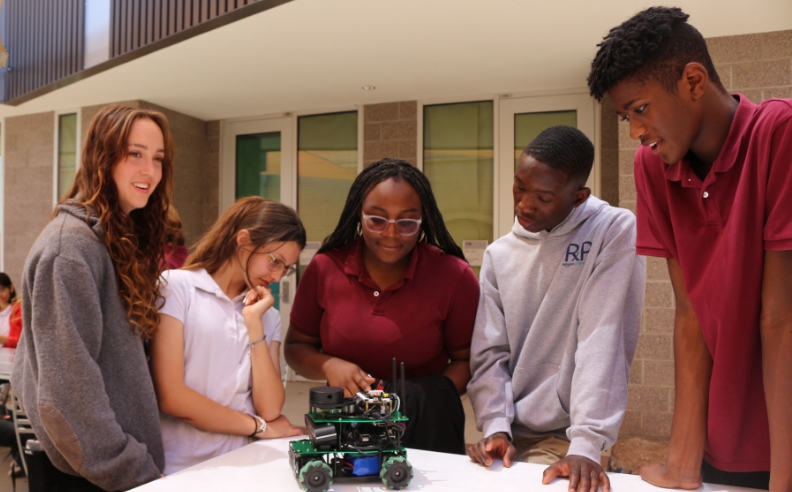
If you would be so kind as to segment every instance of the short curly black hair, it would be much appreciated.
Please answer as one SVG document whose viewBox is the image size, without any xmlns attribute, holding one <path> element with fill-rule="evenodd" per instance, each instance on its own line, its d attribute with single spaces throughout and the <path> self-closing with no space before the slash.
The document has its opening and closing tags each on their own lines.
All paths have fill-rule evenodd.
<svg viewBox="0 0 792 492">
<path fill-rule="evenodd" d="M 594 159 L 594 146 L 585 134 L 576 128 L 568 126 L 561 125 L 548 128 L 543 131 L 525 148 L 524 153 L 538 161 L 543 163 L 553 168 L 567 173 L 569 181 L 582 186 L 588 178 L 591 171 Z"/>
<path fill-rule="evenodd" d="M 600 101 L 611 88 L 627 78 L 634 78 L 638 81 L 657 80 L 669 93 L 676 93 L 676 85 L 686 65 L 692 62 L 700 63 L 708 72 L 710 80 L 723 91 L 723 86 L 711 60 L 704 37 L 694 27 L 687 23 L 689 16 L 679 8 L 663 7 L 651 7 L 637 14 L 617 27 L 613 28 L 598 46 L 599 50 L 592 63 L 591 71 L 588 77 L 588 85 L 592 96 Z"/>
</svg>

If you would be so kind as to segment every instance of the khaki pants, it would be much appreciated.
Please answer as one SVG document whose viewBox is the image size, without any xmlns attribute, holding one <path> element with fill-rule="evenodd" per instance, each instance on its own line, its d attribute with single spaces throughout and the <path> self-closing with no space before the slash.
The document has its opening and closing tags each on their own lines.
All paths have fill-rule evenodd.
<svg viewBox="0 0 792 492">
<path fill-rule="evenodd" d="M 552 465 L 557 461 L 565 457 L 569 449 L 570 443 L 553 435 L 533 438 L 514 436 L 512 442 L 517 451 L 516 461 L 548 465 Z"/>
<path fill-rule="evenodd" d="M 517 436 L 513 436 L 513 444 L 517 451 L 516 461 L 548 465 L 551 465 L 565 457 L 568 452 L 570 444 L 569 441 L 551 435 L 534 438 L 530 438 Z M 600 463 L 607 472 L 611 453 L 610 448 L 601 453 L 601 458 Z"/>
</svg>

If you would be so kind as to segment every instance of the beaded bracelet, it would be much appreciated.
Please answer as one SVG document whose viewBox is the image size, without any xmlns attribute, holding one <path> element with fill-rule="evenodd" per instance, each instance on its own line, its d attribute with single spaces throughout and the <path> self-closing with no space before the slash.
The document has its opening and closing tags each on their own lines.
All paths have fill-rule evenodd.
<svg viewBox="0 0 792 492">
<path fill-rule="evenodd" d="M 259 416 L 255 415 L 250 415 L 253 419 L 255 423 L 256 427 L 253 433 L 248 436 L 250 438 L 254 438 L 258 434 L 266 431 L 267 425 L 265 420 Z"/>
</svg>

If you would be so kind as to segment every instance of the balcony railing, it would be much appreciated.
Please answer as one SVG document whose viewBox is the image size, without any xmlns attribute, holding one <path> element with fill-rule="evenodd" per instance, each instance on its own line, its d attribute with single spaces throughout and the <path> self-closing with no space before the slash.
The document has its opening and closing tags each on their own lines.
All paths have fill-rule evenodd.
<svg viewBox="0 0 792 492">
<path fill-rule="evenodd" d="M 221 16 L 225 14 L 254 3 L 259 0 L 114 0 L 112 4 L 111 57 L 116 57 Z"/>
<path fill-rule="evenodd" d="M 4 44 L 9 53 L 7 69 L 5 76 L 5 101 L 10 101 L 79 72 L 83 68 L 84 12 L 84 0 L 6 0 L 4 4 L 6 25 Z"/>
<path fill-rule="evenodd" d="M 111 0 L 110 10 L 104 9 L 104 18 L 98 21 L 105 26 L 104 54 L 96 63 L 96 37 L 86 43 L 86 5 L 103 0 L 6 0 L 3 4 L 3 41 L 9 55 L 6 71 L 0 70 L 0 102 L 16 105 L 81 79 L 210 30 L 290 1 L 286 0 Z M 90 43 L 90 63 L 86 67 L 86 47 Z"/>
</svg>

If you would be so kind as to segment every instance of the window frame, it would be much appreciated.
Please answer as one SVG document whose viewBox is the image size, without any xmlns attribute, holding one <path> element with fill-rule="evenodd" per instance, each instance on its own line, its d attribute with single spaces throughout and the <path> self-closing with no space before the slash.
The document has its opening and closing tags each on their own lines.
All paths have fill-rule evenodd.
<svg viewBox="0 0 792 492">
<path fill-rule="evenodd" d="M 601 160 L 600 156 L 601 124 L 601 104 L 589 96 L 587 87 L 494 94 L 483 94 L 461 97 L 430 98 L 417 101 L 417 167 L 423 172 L 424 134 L 424 107 L 445 104 L 452 104 L 493 100 L 493 134 L 494 141 L 493 156 L 493 181 L 494 185 L 493 196 L 493 237 L 495 241 L 510 231 L 513 221 L 504 218 L 513 211 L 511 193 L 513 174 L 504 171 L 502 151 L 503 140 L 510 138 L 502 122 L 502 102 L 530 98 L 550 106 L 560 99 L 578 100 L 582 96 L 587 97 L 586 105 L 590 105 L 585 114 L 586 118 L 593 116 L 593 130 L 587 134 L 594 144 L 595 150 L 595 158 L 592 170 L 592 192 L 597 197 L 601 187 Z M 567 104 L 570 109 L 578 109 L 580 106 Z M 511 130 L 513 134 L 513 120 Z"/>
<path fill-rule="evenodd" d="M 75 155 L 75 176 L 81 167 L 82 133 L 82 127 L 81 108 L 70 108 L 55 111 L 54 118 L 54 135 L 53 139 L 54 143 L 53 154 L 53 186 L 52 190 L 53 200 L 53 208 L 56 206 L 60 198 L 59 193 L 59 162 L 60 136 L 60 117 L 65 115 L 76 114 L 76 132 Z"/>
</svg>

